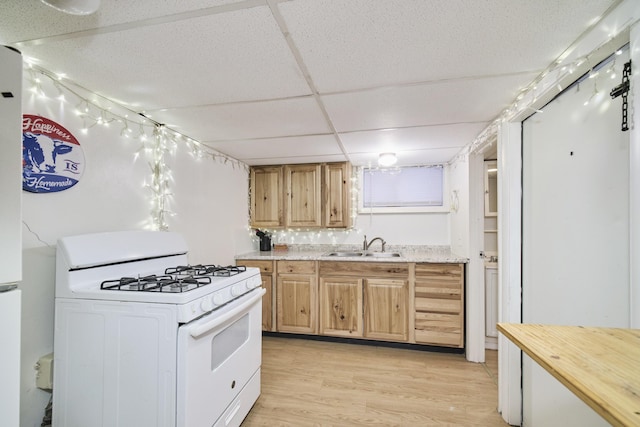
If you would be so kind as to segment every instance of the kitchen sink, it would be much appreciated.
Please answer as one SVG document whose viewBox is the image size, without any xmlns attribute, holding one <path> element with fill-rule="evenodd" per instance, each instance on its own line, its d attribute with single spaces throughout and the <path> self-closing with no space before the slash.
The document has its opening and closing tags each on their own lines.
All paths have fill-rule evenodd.
<svg viewBox="0 0 640 427">
<path fill-rule="evenodd" d="M 333 252 L 326 254 L 326 256 L 335 257 L 360 257 L 362 256 L 380 258 L 385 258 L 400 257 L 401 255 L 400 253 L 390 252 L 364 252 L 355 251 L 351 252 Z"/>
<path fill-rule="evenodd" d="M 383 258 L 387 258 L 400 257 L 401 255 L 400 253 L 390 252 L 374 252 L 370 253 L 366 253 L 363 255 L 370 257 Z"/>
<path fill-rule="evenodd" d="M 345 257 L 358 257 L 363 255 L 363 252 L 332 252 L 325 255 L 328 255 L 326 256 Z"/>
</svg>

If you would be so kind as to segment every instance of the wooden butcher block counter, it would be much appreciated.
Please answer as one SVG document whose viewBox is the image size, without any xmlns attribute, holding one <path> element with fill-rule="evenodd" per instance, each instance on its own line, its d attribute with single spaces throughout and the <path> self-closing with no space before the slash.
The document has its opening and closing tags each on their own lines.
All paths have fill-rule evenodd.
<svg viewBox="0 0 640 427">
<path fill-rule="evenodd" d="M 610 423 L 615 426 L 640 426 L 640 329 L 629 329 L 500 323 L 497 329 Z"/>
</svg>

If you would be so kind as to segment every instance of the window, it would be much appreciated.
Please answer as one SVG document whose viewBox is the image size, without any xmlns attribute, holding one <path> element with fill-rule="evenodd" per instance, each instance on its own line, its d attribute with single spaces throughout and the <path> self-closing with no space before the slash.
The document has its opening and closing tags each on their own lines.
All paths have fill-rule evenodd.
<svg viewBox="0 0 640 427">
<path fill-rule="evenodd" d="M 361 208 L 374 212 L 410 212 L 441 211 L 445 208 L 443 199 L 445 179 L 444 168 L 441 164 L 436 166 L 416 166 L 391 169 L 374 169 L 364 168 L 362 172 L 361 187 Z"/>
</svg>

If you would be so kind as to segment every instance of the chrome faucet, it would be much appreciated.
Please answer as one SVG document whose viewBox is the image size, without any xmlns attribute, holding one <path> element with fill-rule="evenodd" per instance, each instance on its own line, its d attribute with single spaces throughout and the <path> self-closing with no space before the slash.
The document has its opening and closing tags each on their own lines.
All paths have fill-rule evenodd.
<svg viewBox="0 0 640 427">
<path fill-rule="evenodd" d="M 385 248 L 386 242 L 380 237 L 376 237 L 369 242 L 367 242 L 367 239 L 365 234 L 363 244 L 363 251 L 367 251 L 371 245 L 371 244 L 377 240 L 381 241 L 382 252 L 385 252 Z"/>
</svg>

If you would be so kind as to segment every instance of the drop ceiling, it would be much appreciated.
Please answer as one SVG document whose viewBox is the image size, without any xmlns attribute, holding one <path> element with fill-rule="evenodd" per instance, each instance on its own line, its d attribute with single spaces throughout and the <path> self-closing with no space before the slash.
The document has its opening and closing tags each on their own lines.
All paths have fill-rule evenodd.
<svg viewBox="0 0 640 427">
<path fill-rule="evenodd" d="M 397 152 L 400 165 L 444 163 L 452 159 L 509 106 L 520 92 L 620 0 L 154 0 L 102 0 L 99 10 L 90 16 L 66 15 L 35 0 L 3 0 L 0 6 L 0 43 L 18 48 L 28 58 L 51 73 L 63 73 L 72 82 L 119 103 L 227 155 L 251 165 L 351 160 L 354 165 L 375 164 L 379 152 Z"/>
</svg>

